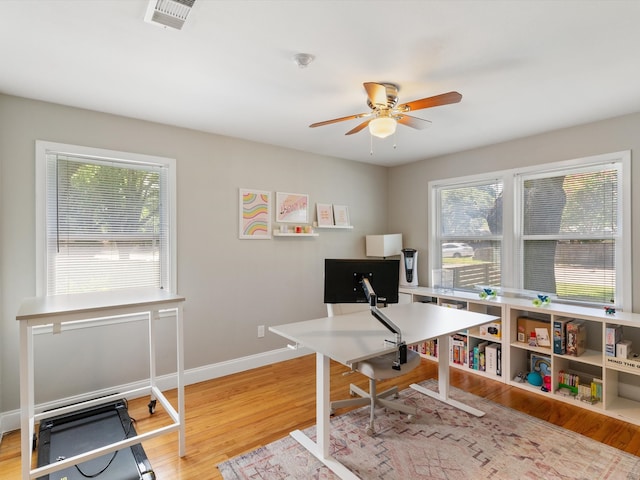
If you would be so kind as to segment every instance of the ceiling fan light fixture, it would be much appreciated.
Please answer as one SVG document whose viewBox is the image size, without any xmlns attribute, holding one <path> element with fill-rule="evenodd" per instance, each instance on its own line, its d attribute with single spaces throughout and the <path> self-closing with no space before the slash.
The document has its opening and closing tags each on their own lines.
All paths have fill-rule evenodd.
<svg viewBox="0 0 640 480">
<path fill-rule="evenodd" d="M 369 122 L 368 127 L 371 134 L 372 135 L 379 138 L 385 138 L 395 133 L 397 125 L 397 121 L 391 117 L 384 116 L 373 119 Z"/>
</svg>

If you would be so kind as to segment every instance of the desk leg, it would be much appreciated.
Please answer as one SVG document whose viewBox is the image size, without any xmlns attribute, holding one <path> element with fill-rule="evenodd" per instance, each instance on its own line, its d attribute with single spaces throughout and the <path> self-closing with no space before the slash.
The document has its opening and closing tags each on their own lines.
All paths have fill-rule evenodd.
<svg viewBox="0 0 640 480">
<path fill-rule="evenodd" d="M 28 321 L 24 320 L 20 322 L 20 392 L 21 414 L 21 447 L 22 479 L 30 479 L 31 465 L 32 442 L 34 431 L 34 385 L 33 346 L 32 327 L 28 326 Z"/>
<path fill-rule="evenodd" d="M 160 318 L 158 310 L 152 310 L 148 312 L 149 320 L 149 357 L 150 379 L 150 384 L 152 388 L 150 399 L 153 403 L 156 400 L 153 389 L 157 387 L 156 382 L 156 323 Z M 150 406 L 150 414 L 152 410 Z"/>
<path fill-rule="evenodd" d="M 316 442 L 314 442 L 300 430 L 291 431 L 291 436 L 343 480 L 357 480 L 360 478 L 339 462 L 330 456 L 330 358 L 319 353 L 316 353 Z"/>
<path fill-rule="evenodd" d="M 433 391 L 416 384 L 409 385 L 411 388 L 421 393 L 478 417 L 483 417 L 486 413 L 453 399 L 449 397 L 450 378 L 449 369 L 449 336 L 445 335 L 437 338 L 438 348 L 438 392 Z"/>
<path fill-rule="evenodd" d="M 184 371 L 183 322 L 183 309 L 181 303 L 176 310 L 177 362 L 178 412 L 180 425 L 179 430 L 179 453 L 180 457 L 185 456 L 186 452 L 185 425 L 185 406 L 184 383 Z"/>
</svg>

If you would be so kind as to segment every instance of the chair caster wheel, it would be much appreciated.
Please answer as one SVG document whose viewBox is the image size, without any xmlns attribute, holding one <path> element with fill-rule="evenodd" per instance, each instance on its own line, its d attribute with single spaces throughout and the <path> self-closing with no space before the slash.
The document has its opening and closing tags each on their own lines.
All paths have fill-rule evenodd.
<svg viewBox="0 0 640 480">
<path fill-rule="evenodd" d="M 375 432 L 373 428 L 371 427 L 367 427 L 366 432 L 367 435 L 373 437 L 375 434 Z"/>
</svg>

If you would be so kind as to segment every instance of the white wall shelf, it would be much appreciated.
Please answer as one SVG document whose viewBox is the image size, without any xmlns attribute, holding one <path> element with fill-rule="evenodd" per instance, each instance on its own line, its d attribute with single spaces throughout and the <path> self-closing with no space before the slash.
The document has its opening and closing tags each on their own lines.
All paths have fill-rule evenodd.
<svg viewBox="0 0 640 480">
<path fill-rule="evenodd" d="M 353 229 L 353 225 L 322 225 L 324 226 L 319 225 L 313 228 L 324 229 Z"/>
<path fill-rule="evenodd" d="M 320 234 L 314 233 L 287 233 L 275 232 L 272 234 L 276 237 L 318 237 L 319 235 Z"/>
</svg>

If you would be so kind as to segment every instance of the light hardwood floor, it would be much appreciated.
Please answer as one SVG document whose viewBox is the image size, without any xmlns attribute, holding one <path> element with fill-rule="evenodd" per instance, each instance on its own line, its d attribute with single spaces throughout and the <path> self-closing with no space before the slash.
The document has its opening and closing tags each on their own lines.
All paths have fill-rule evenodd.
<svg viewBox="0 0 640 480">
<path fill-rule="evenodd" d="M 143 443 L 145 450 L 158 479 L 167 480 L 222 479 L 216 467 L 218 463 L 286 436 L 292 430 L 311 426 L 315 420 L 315 355 L 304 357 L 192 385 L 186 387 L 186 456 L 180 459 L 177 454 L 177 434 L 170 434 Z M 636 455 L 640 455 L 640 427 L 477 376 L 451 369 L 451 384 L 469 392 L 550 422 Z M 0 479 L 20 479 L 20 435 L 18 431 L 5 435 L 0 446 Z M 343 375 L 348 369 L 332 362 L 331 387 L 331 399 L 344 398 L 348 393 L 348 384 L 352 382 L 367 388 L 367 379 L 358 374 Z M 142 432 L 167 420 L 159 408 L 154 415 L 149 415 L 147 408 L 148 397 L 130 401 L 129 414 L 137 420 L 136 428 Z M 405 389 L 409 384 L 437 377 L 437 364 L 423 359 L 419 367 L 393 383 Z M 175 392 L 169 392 L 167 397 L 175 402 Z M 381 382 L 382 389 L 391 382 Z"/>
</svg>

